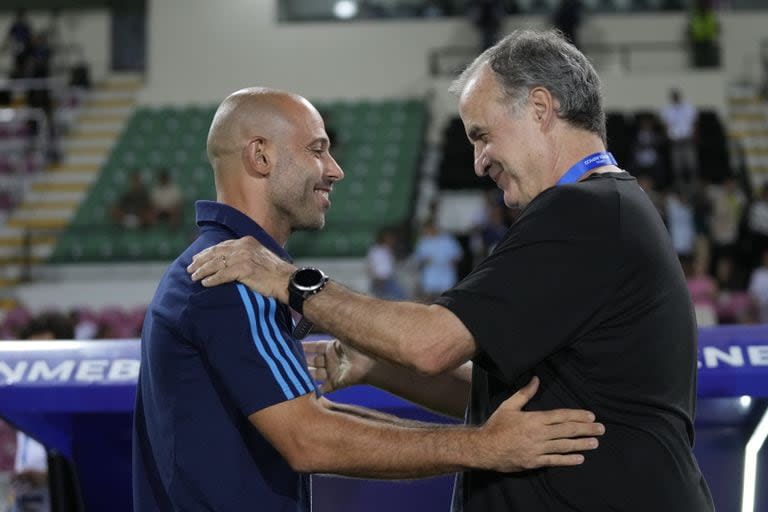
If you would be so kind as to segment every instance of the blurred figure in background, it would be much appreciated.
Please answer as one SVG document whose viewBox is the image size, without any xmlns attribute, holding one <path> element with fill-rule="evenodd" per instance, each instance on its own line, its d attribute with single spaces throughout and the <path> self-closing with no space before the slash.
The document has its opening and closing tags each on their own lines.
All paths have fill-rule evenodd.
<svg viewBox="0 0 768 512">
<path fill-rule="evenodd" d="M 763 255 L 768 248 L 768 183 L 765 183 L 761 189 L 758 196 L 752 203 L 749 208 L 747 222 L 750 240 L 751 250 L 753 257 L 752 265 L 760 265 Z"/>
<path fill-rule="evenodd" d="M 153 187 L 150 194 L 152 214 L 156 222 L 163 222 L 174 228 L 180 225 L 183 211 L 182 202 L 183 197 L 180 189 L 172 180 L 170 173 L 167 169 L 160 169 L 157 181 Z"/>
<path fill-rule="evenodd" d="M 758 310 L 758 319 L 760 323 L 768 324 L 768 251 L 762 252 L 762 264 L 752 272 L 749 285 L 749 291 L 757 306 Z"/>
<path fill-rule="evenodd" d="M 568 41 L 578 48 L 580 47 L 578 35 L 579 28 L 582 22 L 582 17 L 583 5 L 581 0 L 561 0 L 553 14 L 552 21 L 554 28 L 560 31 Z"/>
<path fill-rule="evenodd" d="M 401 300 L 407 297 L 396 277 L 395 266 L 396 262 L 397 234 L 394 229 L 387 227 L 379 230 L 375 243 L 368 251 L 366 261 L 368 274 L 370 282 L 370 293 L 379 298 L 391 300 Z"/>
<path fill-rule="evenodd" d="M 120 196 L 117 203 L 113 206 L 111 214 L 115 223 L 127 229 L 134 229 L 148 227 L 153 223 L 153 214 L 150 195 L 143 182 L 142 177 L 140 172 L 136 171 L 130 176 L 129 188 Z"/>
<path fill-rule="evenodd" d="M 698 112 L 693 105 L 683 100 L 682 93 L 677 89 L 672 89 L 669 94 L 669 103 L 660 111 L 660 116 L 666 128 L 666 133 L 669 141 L 670 161 L 673 178 L 676 185 L 684 185 L 688 180 L 693 181 L 698 178 L 698 162 L 695 141 L 696 136 L 695 129 Z"/>
<path fill-rule="evenodd" d="M 457 240 L 450 233 L 439 231 L 435 219 L 428 219 L 423 226 L 421 236 L 413 252 L 412 258 L 420 267 L 419 296 L 421 300 L 431 302 L 445 291 L 455 285 L 458 279 L 457 272 L 457 266 L 462 257 L 463 252 Z"/>
<path fill-rule="evenodd" d="M 16 12 L 16 16 L 8 31 L 2 46 L 3 51 L 10 50 L 13 58 L 13 67 L 11 71 L 11 78 L 17 78 L 23 76 L 26 68 L 26 64 L 32 39 L 32 29 L 26 17 L 26 10 L 20 9 Z"/>
<path fill-rule="evenodd" d="M 732 177 L 728 177 L 719 185 L 712 185 L 709 189 L 709 193 L 711 208 L 711 215 L 709 225 L 712 244 L 712 263 L 715 267 L 722 257 L 736 258 L 737 244 L 739 237 L 739 229 L 746 202 L 746 198 L 739 188 L 736 180 Z"/>
<path fill-rule="evenodd" d="M 716 13 L 714 9 L 712 0 L 695 0 L 692 10 L 687 32 L 691 55 L 691 65 L 695 68 L 705 68 L 718 67 L 720 63 L 720 53 L 719 42 L 720 28 Z"/>
<path fill-rule="evenodd" d="M 718 321 L 716 312 L 717 308 L 717 297 L 718 291 L 716 281 L 707 273 L 708 265 L 708 261 L 695 257 L 693 258 L 681 258 L 681 262 L 686 278 L 688 288 L 694 307 L 698 327 L 717 325 Z"/>
<path fill-rule="evenodd" d="M 673 189 L 667 194 L 666 201 L 666 216 L 667 226 L 672 242 L 673 247 L 678 256 L 688 258 L 692 257 L 694 253 L 695 243 L 695 231 L 693 209 L 686 195 L 682 193 L 679 189 Z"/>
<path fill-rule="evenodd" d="M 638 121 L 638 127 L 633 146 L 634 148 L 632 159 L 632 174 L 640 179 L 641 176 L 649 176 L 655 184 L 659 184 L 663 185 L 666 181 L 665 170 L 661 160 L 661 151 L 662 137 L 657 133 L 654 118 L 649 116 L 642 116 Z"/>
<path fill-rule="evenodd" d="M 479 32 L 481 40 L 481 51 L 493 46 L 498 40 L 505 13 L 503 6 L 500 0 L 475 0 L 470 4 L 467 15 Z"/>
</svg>

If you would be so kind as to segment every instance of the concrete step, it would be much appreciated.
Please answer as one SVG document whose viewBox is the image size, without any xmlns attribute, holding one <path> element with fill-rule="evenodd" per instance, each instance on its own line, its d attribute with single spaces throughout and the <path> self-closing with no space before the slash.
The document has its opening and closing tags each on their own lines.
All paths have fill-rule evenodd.
<svg viewBox="0 0 768 512">
<path fill-rule="evenodd" d="M 129 116 L 104 116 L 105 121 L 94 120 L 79 120 L 77 129 L 73 133 L 77 134 L 81 130 L 87 132 L 109 132 L 116 133 L 118 137 L 121 133 Z"/>
<path fill-rule="evenodd" d="M 97 174 L 93 172 L 57 172 L 53 173 L 47 173 L 41 176 L 38 182 L 55 183 L 83 183 L 90 184 L 96 179 Z"/>
<path fill-rule="evenodd" d="M 128 118 L 133 109 L 125 108 L 119 109 L 84 109 L 78 119 L 78 123 L 82 126 L 87 126 L 91 123 L 123 123 Z"/>
<path fill-rule="evenodd" d="M 14 236 L 0 236 L 0 248 L 5 247 L 15 248 L 17 251 L 28 243 L 34 246 L 40 245 L 45 246 L 53 246 L 56 241 L 56 237 L 49 233 L 45 234 L 39 233 L 32 233 L 28 241 L 20 234 Z M 20 233 L 24 231 L 17 228 L 13 228 Z"/>
<path fill-rule="evenodd" d="M 768 129 L 759 129 L 745 130 L 737 131 L 733 129 L 729 131 L 729 137 L 734 137 L 739 138 L 746 142 L 752 139 L 763 140 L 768 139 Z"/>
<path fill-rule="evenodd" d="M 26 229 L 58 230 L 65 228 L 69 222 L 69 218 L 44 218 L 40 219 L 36 218 L 25 219 L 21 218 L 12 218 L 8 220 L 7 225 L 11 227 L 16 227 Z"/>
<path fill-rule="evenodd" d="M 18 207 L 17 207 L 15 211 L 49 211 L 64 210 L 71 211 L 76 209 L 79 205 L 81 201 L 66 201 L 56 200 L 34 201 L 27 200 Z"/>
<path fill-rule="evenodd" d="M 0 297 L 0 311 L 6 312 L 20 307 L 20 302 L 16 298 L 12 297 Z"/>
<path fill-rule="evenodd" d="M 747 113 L 729 113 L 728 117 L 729 121 L 734 122 L 760 122 L 765 123 L 768 118 L 764 112 L 749 112 Z"/>
<path fill-rule="evenodd" d="M 80 203 L 84 198 L 83 192 L 74 192 L 70 191 L 58 192 L 42 192 L 29 191 L 25 197 L 25 202 L 35 203 L 48 202 L 50 201 L 55 202 L 65 202 Z"/>
<path fill-rule="evenodd" d="M 9 220 L 9 222 L 42 221 L 49 221 L 69 220 L 73 216 L 74 210 L 71 208 L 58 208 L 56 209 L 18 209 L 14 211 Z"/>
<path fill-rule="evenodd" d="M 36 265 L 45 262 L 48 258 L 33 255 L 28 258 L 26 256 L 18 255 L 6 255 L 2 254 L 2 249 L 0 249 L 0 267 L 6 268 L 11 267 L 21 267 L 28 264 Z"/>
<path fill-rule="evenodd" d="M 746 115 L 764 116 L 766 112 L 766 106 L 762 103 L 739 103 L 735 104 L 731 104 L 728 109 L 728 115 L 731 119 L 733 116 Z"/>
<path fill-rule="evenodd" d="M 100 170 L 100 166 L 95 164 L 74 164 L 69 163 L 65 164 L 58 164 L 58 165 L 49 167 L 46 171 L 50 173 L 68 173 L 72 172 L 79 173 L 98 173 Z"/>
<path fill-rule="evenodd" d="M 104 162 L 110 151 L 102 151 L 98 154 L 90 154 L 77 152 L 77 153 L 65 155 L 64 162 L 65 164 L 82 165 L 94 165 L 101 166 Z"/>
<path fill-rule="evenodd" d="M 86 103 L 93 101 L 124 100 L 128 100 L 134 103 L 137 91 L 138 90 L 130 87 L 118 87 L 116 88 L 98 88 L 90 92 L 86 100 Z"/>
<path fill-rule="evenodd" d="M 84 109 L 86 111 L 97 109 L 100 111 L 109 111 L 115 113 L 126 110 L 132 109 L 135 102 L 133 98 L 126 98 L 110 99 L 112 98 L 101 99 L 95 98 L 97 99 L 91 99 L 86 102 Z"/>
<path fill-rule="evenodd" d="M 137 89 L 143 87 L 144 81 L 144 77 L 142 73 L 128 72 L 113 72 L 103 80 L 97 83 L 96 86 L 99 89 L 118 88 L 129 87 Z"/>
<path fill-rule="evenodd" d="M 69 138 L 73 139 L 84 140 L 90 139 L 99 140 L 113 140 L 119 137 L 121 133 L 119 129 L 112 129 L 102 130 L 89 128 L 83 129 L 78 124 L 78 128 L 74 130 L 70 133 Z"/>
<path fill-rule="evenodd" d="M 80 150 L 97 149 L 108 151 L 111 149 L 115 142 L 115 137 L 106 137 L 102 138 L 90 137 L 68 137 L 61 142 L 61 149 L 67 153 Z"/>
<path fill-rule="evenodd" d="M 43 193 L 74 192 L 82 194 L 90 187 L 90 183 L 84 183 L 80 182 L 76 183 L 60 183 L 39 182 L 31 184 L 31 190 L 34 192 Z"/>
</svg>

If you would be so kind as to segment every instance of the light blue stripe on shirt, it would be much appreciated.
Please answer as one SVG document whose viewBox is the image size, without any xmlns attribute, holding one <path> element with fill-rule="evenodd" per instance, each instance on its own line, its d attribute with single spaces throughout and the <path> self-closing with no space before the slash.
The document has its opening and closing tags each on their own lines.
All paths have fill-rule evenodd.
<svg viewBox="0 0 768 512">
<path fill-rule="evenodd" d="M 259 353 L 267 364 L 287 399 L 293 399 L 295 395 L 281 374 L 272 358 L 267 354 L 262 341 L 258 333 L 256 322 L 256 316 L 246 288 L 243 284 L 237 284 L 237 288 L 246 310 L 249 322 L 252 339 Z"/>
<path fill-rule="evenodd" d="M 296 389 L 299 395 L 308 393 L 310 389 L 305 389 L 288 363 L 281 353 L 276 344 L 277 340 L 270 332 L 266 324 L 266 319 L 267 315 L 264 297 L 254 291 L 253 295 L 256 299 L 259 312 L 259 321 L 264 338 L 271 351 L 272 356 L 280 362 L 282 369 Z"/>
<path fill-rule="evenodd" d="M 278 306 L 276 299 L 270 297 L 268 300 L 271 307 L 269 318 L 270 323 L 276 335 L 282 343 L 283 347 L 287 353 L 289 359 L 297 373 L 303 380 L 306 385 L 308 390 L 314 389 L 312 382 L 307 373 L 306 368 L 298 362 L 290 346 L 290 342 L 286 340 L 276 323 L 276 313 Z"/>
</svg>

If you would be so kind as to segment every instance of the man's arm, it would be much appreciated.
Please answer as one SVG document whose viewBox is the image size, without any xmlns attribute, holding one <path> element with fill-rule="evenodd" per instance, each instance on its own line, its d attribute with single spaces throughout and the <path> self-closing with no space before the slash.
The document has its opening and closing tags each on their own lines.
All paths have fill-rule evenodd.
<svg viewBox="0 0 768 512">
<path fill-rule="evenodd" d="M 436 376 L 428 377 L 405 368 L 372 358 L 337 340 L 304 341 L 303 347 L 312 377 L 321 383 L 320 388 L 324 393 L 358 384 L 368 384 L 387 391 L 434 411 L 451 417 L 462 418 L 467 404 L 470 387 L 472 363 L 468 362 L 457 368 Z"/>
<path fill-rule="evenodd" d="M 296 471 L 332 473 L 365 478 L 415 478 L 472 469 L 480 469 L 507 472 L 554 465 L 568 466 L 582 464 L 584 456 L 575 452 L 594 449 L 597 445 L 596 437 L 604 431 L 603 425 L 592 423 L 594 416 L 586 411 L 564 410 L 541 412 L 522 412 L 521 408 L 536 391 L 538 381 L 534 378 L 529 385 L 502 404 L 486 424 L 480 427 L 415 426 L 410 422 L 387 423 L 358 417 L 325 405 L 313 393 L 268 407 L 250 415 L 249 420 L 272 444 Z"/>
<path fill-rule="evenodd" d="M 307 299 L 304 304 L 304 313 L 318 328 L 339 338 L 366 353 L 427 375 L 437 375 L 456 368 L 471 358 L 476 350 L 476 344 L 470 332 L 454 314 L 441 306 L 379 300 L 352 291 L 335 282 L 329 282 L 321 292 Z M 227 241 L 203 251 L 194 257 L 188 269 L 194 280 L 202 280 L 202 284 L 207 287 L 238 280 L 260 294 L 274 297 L 284 303 L 288 303 L 287 283 L 296 267 L 284 261 L 249 236 L 240 239 Z"/>
</svg>

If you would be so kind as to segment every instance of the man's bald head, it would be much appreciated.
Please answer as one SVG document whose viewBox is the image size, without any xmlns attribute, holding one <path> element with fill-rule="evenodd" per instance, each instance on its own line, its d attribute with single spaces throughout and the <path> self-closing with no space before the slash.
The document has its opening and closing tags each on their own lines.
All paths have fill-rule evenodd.
<svg viewBox="0 0 768 512">
<path fill-rule="evenodd" d="M 259 136 L 271 140 L 279 139 L 288 134 L 293 124 L 303 116 L 317 114 L 316 109 L 304 98 L 295 94 L 266 88 L 254 87 L 235 91 L 221 103 L 216 112 L 209 131 L 207 142 L 207 152 L 210 163 L 216 169 L 221 158 L 234 154 L 242 150 L 248 142 Z"/>
</svg>

